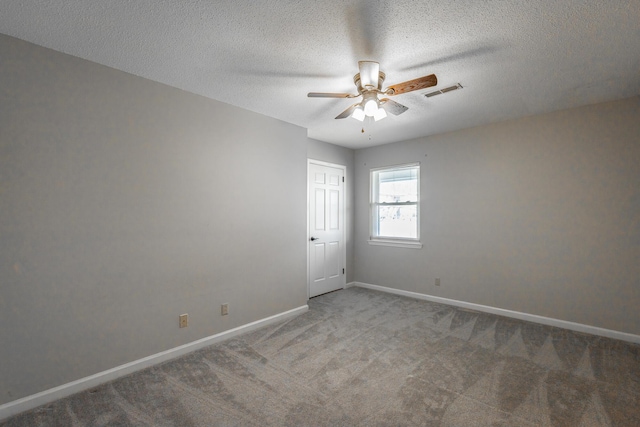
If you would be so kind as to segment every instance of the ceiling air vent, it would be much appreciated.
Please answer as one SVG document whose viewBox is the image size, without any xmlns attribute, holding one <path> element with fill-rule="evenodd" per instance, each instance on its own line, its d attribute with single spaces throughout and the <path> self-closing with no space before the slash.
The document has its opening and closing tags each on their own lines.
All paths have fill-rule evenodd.
<svg viewBox="0 0 640 427">
<path fill-rule="evenodd" d="M 424 96 L 428 98 L 448 92 L 459 89 L 463 88 L 463 86 L 459 83 L 458 84 L 432 92 L 425 94 Z"/>
</svg>

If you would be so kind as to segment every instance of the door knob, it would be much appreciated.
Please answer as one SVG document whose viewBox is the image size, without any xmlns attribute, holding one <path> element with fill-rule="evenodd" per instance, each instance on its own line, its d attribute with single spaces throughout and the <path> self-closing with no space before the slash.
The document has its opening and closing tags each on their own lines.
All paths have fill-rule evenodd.
<svg viewBox="0 0 640 427">
<path fill-rule="evenodd" d="M 312 241 L 319 240 L 319 238 L 313 237 L 311 237 L 310 240 Z"/>
</svg>

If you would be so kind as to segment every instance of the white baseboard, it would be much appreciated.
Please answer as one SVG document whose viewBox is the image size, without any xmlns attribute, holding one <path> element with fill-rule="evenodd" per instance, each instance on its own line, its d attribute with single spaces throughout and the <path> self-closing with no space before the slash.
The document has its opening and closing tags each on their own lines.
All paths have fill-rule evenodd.
<svg viewBox="0 0 640 427">
<path fill-rule="evenodd" d="M 376 285 L 359 282 L 349 282 L 345 288 L 356 286 L 398 295 L 445 304 L 459 307 L 503 316 L 566 329 L 584 333 L 636 343 L 640 343 L 640 336 L 633 334 L 606 329 L 588 325 L 530 314 L 472 303 L 407 291 Z"/>
<path fill-rule="evenodd" d="M 217 334 L 171 349 L 80 379 L 51 389 L 4 404 L 0 406 L 0 421 L 23 412 L 85 390 L 89 389 L 132 373 L 189 353 L 236 336 L 298 315 L 308 311 L 308 304 L 300 307 L 272 316 Z"/>
</svg>

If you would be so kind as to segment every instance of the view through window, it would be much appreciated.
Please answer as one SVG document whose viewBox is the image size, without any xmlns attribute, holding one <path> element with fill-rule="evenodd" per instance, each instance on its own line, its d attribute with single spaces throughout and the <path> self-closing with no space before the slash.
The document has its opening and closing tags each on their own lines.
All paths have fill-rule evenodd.
<svg viewBox="0 0 640 427">
<path fill-rule="evenodd" d="M 419 164 L 410 164 L 381 169 L 372 169 L 371 174 L 371 192 L 372 239 L 408 239 L 417 240 L 419 235 Z"/>
</svg>

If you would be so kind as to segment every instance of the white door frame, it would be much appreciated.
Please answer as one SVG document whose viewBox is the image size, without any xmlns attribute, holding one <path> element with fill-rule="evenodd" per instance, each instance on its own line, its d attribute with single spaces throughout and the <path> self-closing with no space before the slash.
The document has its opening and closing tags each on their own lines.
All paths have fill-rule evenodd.
<svg viewBox="0 0 640 427">
<path fill-rule="evenodd" d="M 306 268 L 307 284 L 307 300 L 310 299 L 310 262 L 309 258 L 310 254 L 309 250 L 310 228 L 310 204 L 309 181 L 309 165 L 313 164 L 335 168 L 342 170 L 342 174 L 345 179 L 345 185 L 343 185 L 342 198 L 340 201 L 343 211 L 344 220 L 342 230 L 342 251 L 343 265 L 346 273 L 346 228 L 347 228 L 345 200 L 346 200 L 346 175 L 347 169 L 345 165 L 338 164 L 307 158 L 307 181 L 306 185 L 307 191 L 307 228 L 306 237 L 307 243 L 306 247 L 307 255 L 307 264 Z M 343 289 L 346 285 L 346 274 L 343 274 Z"/>
</svg>

